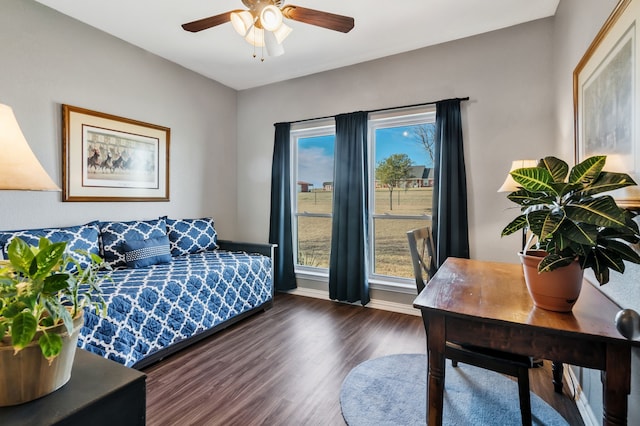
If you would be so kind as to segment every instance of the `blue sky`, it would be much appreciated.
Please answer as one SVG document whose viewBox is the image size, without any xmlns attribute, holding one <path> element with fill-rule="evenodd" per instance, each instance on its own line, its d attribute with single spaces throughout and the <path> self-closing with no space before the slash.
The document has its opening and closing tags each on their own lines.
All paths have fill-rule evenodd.
<svg viewBox="0 0 640 426">
<path fill-rule="evenodd" d="M 333 147 L 334 135 L 305 138 L 299 140 L 298 153 L 298 181 L 302 181 L 312 183 L 314 188 L 321 188 L 322 182 L 333 181 Z M 428 167 L 432 167 L 431 161 L 422 145 L 411 133 L 412 126 L 378 129 L 376 133 L 376 164 L 394 153 L 406 153 L 412 160 L 414 165 L 424 165 Z"/>
</svg>

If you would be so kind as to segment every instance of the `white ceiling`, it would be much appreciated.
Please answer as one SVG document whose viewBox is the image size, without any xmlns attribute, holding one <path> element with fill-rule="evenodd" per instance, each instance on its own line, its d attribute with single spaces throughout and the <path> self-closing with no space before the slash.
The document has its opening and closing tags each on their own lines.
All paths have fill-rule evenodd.
<svg viewBox="0 0 640 426">
<path fill-rule="evenodd" d="M 260 47 L 257 52 L 259 58 L 253 58 L 253 47 L 241 38 L 229 23 L 196 33 L 185 32 L 180 24 L 244 7 L 240 0 L 35 0 L 60 12 L 237 90 L 246 89 L 337 68 L 478 34 L 554 15 L 560 0 L 403 0 L 387 1 L 357 0 L 293 0 L 284 3 L 355 17 L 355 29 L 345 34 L 289 20 L 285 21 L 294 30 L 283 43 L 285 55 L 270 58 L 264 51 L 265 62 L 260 61 Z"/>
</svg>

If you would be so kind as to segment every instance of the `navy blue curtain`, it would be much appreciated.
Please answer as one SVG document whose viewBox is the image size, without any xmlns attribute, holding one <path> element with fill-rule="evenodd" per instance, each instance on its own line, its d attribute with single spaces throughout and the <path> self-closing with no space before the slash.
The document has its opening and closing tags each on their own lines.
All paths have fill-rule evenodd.
<svg viewBox="0 0 640 426">
<path fill-rule="evenodd" d="M 368 112 L 356 112 L 348 114 L 342 114 L 335 117 L 336 130 L 335 149 L 332 234 L 329 277 L 329 297 L 334 300 L 353 302 L 359 301 L 364 305 L 370 301 L 368 279 L 368 248 L 368 193 L 367 148 Z"/>
<path fill-rule="evenodd" d="M 274 278 L 276 291 L 286 291 L 297 287 L 295 277 L 293 257 L 293 244 L 291 218 L 291 192 L 290 169 L 290 123 L 275 123 L 275 130 L 271 190 L 271 208 L 269 238 L 269 242 L 278 245 L 276 252 L 275 265 L 275 274 Z"/>
<path fill-rule="evenodd" d="M 467 205 L 467 193 L 460 105 L 461 99 L 451 99 L 436 103 L 436 131 L 433 203 L 433 219 L 432 226 L 436 251 L 436 261 L 438 267 L 449 257 L 469 258 L 468 220 Z"/>
</svg>

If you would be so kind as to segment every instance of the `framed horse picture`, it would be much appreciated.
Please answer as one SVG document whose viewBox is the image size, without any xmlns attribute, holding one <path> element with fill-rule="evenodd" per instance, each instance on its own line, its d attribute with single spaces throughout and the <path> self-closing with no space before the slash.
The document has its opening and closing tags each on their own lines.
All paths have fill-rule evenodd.
<svg viewBox="0 0 640 426">
<path fill-rule="evenodd" d="M 169 201 L 169 155 L 170 129 L 165 127 L 67 105 L 62 105 L 63 119 L 63 201 Z"/>
</svg>

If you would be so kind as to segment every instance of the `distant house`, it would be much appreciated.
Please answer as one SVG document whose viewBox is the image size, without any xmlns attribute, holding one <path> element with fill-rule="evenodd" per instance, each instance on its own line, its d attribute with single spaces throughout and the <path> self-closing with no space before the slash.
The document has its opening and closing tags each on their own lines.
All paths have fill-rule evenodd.
<svg viewBox="0 0 640 426">
<path fill-rule="evenodd" d="M 433 174 L 433 168 L 427 168 L 423 165 L 418 166 L 411 166 L 409 175 L 410 177 L 407 181 L 407 188 L 416 188 L 429 187 L 433 186 L 434 181 Z"/>
<path fill-rule="evenodd" d="M 313 187 L 313 184 L 311 183 L 300 181 L 298 181 L 297 184 L 297 191 L 299 192 L 308 193 L 306 192 L 311 192 L 311 189 L 309 188 Z"/>
<path fill-rule="evenodd" d="M 328 191 L 332 191 L 333 189 L 333 182 L 323 182 L 322 187 L 323 185 L 323 190 Z"/>
</svg>

